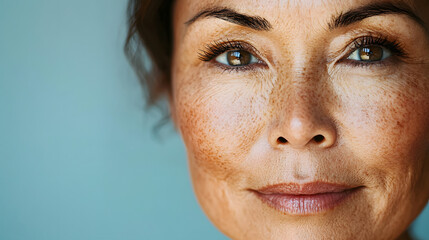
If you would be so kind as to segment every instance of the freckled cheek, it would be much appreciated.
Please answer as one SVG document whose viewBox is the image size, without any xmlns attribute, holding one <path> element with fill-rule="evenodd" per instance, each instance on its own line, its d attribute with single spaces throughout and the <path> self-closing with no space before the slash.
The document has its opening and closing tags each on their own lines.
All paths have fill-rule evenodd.
<svg viewBox="0 0 429 240">
<path fill-rule="evenodd" d="M 219 171 L 227 173 L 234 169 L 238 170 L 240 164 L 244 161 L 251 146 L 256 139 L 258 135 L 259 130 L 264 126 L 264 122 L 258 109 L 264 109 L 259 101 L 258 101 L 250 94 L 243 93 L 243 89 L 231 87 L 219 88 L 215 87 L 202 91 L 197 91 L 192 94 L 182 95 L 178 92 L 178 98 L 176 109 L 182 135 L 188 150 L 188 154 L 192 154 L 195 164 L 211 172 Z"/>
<path fill-rule="evenodd" d="M 428 150 L 429 146 L 429 97 L 427 93 L 416 91 L 407 91 L 399 89 L 395 91 L 390 90 L 378 91 L 377 94 L 371 94 L 371 97 L 363 99 L 356 98 L 354 104 L 355 111 L 348 112 L 348 118 L 345 122 L 349 124 L 347 132 L 348 138 L 352 141 L 348 145 L 352 148 L 356 156 L 373 169 L 379 172 L 379 176 L 384 175 L 386 179 L 391 179 L 391 181 L 403 181 L 407 174 L 420 171 L 421 164 L 425 161 L 425 154 Z"/>
</svg>

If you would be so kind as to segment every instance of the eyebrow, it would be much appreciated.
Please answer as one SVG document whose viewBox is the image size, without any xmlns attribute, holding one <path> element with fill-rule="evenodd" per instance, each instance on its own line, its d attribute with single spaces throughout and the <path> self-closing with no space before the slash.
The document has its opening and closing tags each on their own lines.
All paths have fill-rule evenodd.
<svg viewBox="0 0 429 240">
<path fill-rule="evenodd" d="M 332 21 L 328 25 L 330 30 L 341 27 L 345 27 L 352 24 L 363 20 L 364 19 L 374 16 L 390 14 L 403 14 L 409 17 L 414 20 L 422 26 L 426 31 L 428 30 L 423 20 L 414 13 L 407 5 L 403 4 L 395 4 L 388 2 L 384 2 L 380 3 L 374 3 L 359 7 L 348 11 L 344 13 L 341 13 L 337 16 L 332 18 Z"/>
<path fill-rule="evenodd" d="M 429 33 L 429 30 L 422 19 L 415 14 L 406 4 L 396 4 L 389 2 L 382 2 L 380 3 L 373 3 L 343 12 L 336 16 L 332 17 L 332 20 L 328 24 L 329 29 L 332 30 L 336 28 L 345 27 L 370 17 L 389 14 L 402 14 L 406 15 L 415 21 L 420 25 Z M 214 17 L 236 24 L 260 31 L 268 31 L 272 29 L 272 26 L 268 20 L 259 16 L 251 16 L 239 13 L 229 8 L 210 8 L 201 11 L 185 23 L 188 26 L 199 19 L 209 17 Z"/>
<path fill-rule="evenodd" d="M 189 25 L 197 20 L 201 18 L 209 17 L 213 17 L 221 19 L 232 23 L 251 28 L 252 29 L 260 31 L 268 31 L 272 29 L 270 22 L 264 18 L 257 16 L 251 16 L 239 13 L 231 9 L 227 8 L 212 8 L 201 11 L 184 24 Z"/>
</svg>

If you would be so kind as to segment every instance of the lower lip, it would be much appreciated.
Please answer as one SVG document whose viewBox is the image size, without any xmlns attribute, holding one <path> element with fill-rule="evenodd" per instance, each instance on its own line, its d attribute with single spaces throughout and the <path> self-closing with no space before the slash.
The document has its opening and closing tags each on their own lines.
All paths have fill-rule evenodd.
<svg viewBox="0 0 429 240">
<path fill-rule="evenodd" d="M 256 192 L 257 196 L 265 203 L 271 207 L 283 213 L 293 215 L 311 215 L 323 212 L 332 209 L 351 197 L 359 188 L 354 188 L 339 192 L 332 192 L 316 194 L 308 195 L 275 194 L 265 194 Z"/>
</svg>

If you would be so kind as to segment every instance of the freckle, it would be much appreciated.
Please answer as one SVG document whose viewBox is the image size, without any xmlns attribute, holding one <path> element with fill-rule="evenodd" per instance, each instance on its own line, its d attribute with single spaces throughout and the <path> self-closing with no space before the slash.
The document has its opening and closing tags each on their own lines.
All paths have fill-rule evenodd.
<svg viewBox="0 0 429 240">
<path fill-rule="evenodd" d="M 401 122 L 397 121 L 397 126 L 401 128 L 403 128 L 403 124 Z"/>
</svg>

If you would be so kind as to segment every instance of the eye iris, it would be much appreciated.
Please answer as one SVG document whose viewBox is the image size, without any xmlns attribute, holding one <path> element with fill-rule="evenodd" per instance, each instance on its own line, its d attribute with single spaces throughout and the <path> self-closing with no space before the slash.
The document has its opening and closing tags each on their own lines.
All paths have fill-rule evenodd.
<svg viewBox="0 0 429 240">
<path fill-rule="evenodd" d="M 233 66 L 240 66 L 249 64 L 251 61 L 251 55 L 249 52 L 242 50 L 234 50 L 236 51 L 231 51 L 227 53 L 227 58 L 228 64 L 232 65 Z"/>
<path fill-rule="evenodd" d="M 383 51 L 382 47 L 378 46 L 365 46 L 367 47 L 362 47 L 359 52 L 359 56 L 362 61 L 379 61 L 382 59 L 383 55 Z"/>
</svg>

